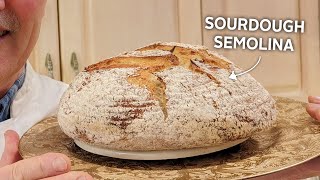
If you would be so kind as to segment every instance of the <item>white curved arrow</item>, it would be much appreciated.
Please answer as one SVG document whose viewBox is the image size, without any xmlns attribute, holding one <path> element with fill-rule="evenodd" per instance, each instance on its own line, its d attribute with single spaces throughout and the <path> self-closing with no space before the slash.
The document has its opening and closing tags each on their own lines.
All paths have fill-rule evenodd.
<svg viewBox="0 0 320 180">
<path fill-rule="evenodd" d="M 255 65 L 249 69 L 245 71 L 238 74 L 236 74 L 233 70 L 230 76 L 229 75 L 229 79 L 233 80 L 237 80 L 237 76 L 239 76 L 247 73 L 251 71 L 259 64 L 261 60 L 261 56 L 260 55 Z"/>
</svg>

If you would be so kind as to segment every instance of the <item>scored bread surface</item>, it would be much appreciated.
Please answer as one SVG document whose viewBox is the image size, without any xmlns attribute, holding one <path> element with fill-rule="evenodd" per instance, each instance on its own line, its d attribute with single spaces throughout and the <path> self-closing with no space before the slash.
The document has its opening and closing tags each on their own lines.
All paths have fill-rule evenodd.
<svg viewBox="0 0 320 180">
<path fill-rule="evenodd" d="M 249 137 L 256 131 L 271 126 L 276 118 L 275 102 L 268 92 L 249 74 L 239 76 L 237 82 L 228 78 L 232 71 L 241 72 L 241 70 L 224 57 L 201 46 L 195 46 L 178 43 L 155 43 L 132 52 L 125 53 L 89 66 L 82 72 L 78 74 L 61 99 L 58 114 L 59 125 L 66 134 L 74 139 L 82 141 L 93 145 L 110 149 L 136 151 L 182 149 L 213 146 L 230 141 Z"/>
</svg>

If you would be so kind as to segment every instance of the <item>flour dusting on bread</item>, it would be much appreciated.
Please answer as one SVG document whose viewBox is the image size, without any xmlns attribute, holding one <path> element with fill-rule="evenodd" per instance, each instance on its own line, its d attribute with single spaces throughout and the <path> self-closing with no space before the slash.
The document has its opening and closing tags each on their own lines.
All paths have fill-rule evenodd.
<svg viewBox="0 0 320 180">
<path fill-rule="evenodd" d="M 178 43 L 162 43 L 158 42 L 105 60 L 87 67 L 75 79 L 63 96 L 60 103 L 58 114 L 58 121 L 63 131 L 70 137 L 94 145 L 110 149 L 134 151 L 187 149 L 191 148 L 212 146 L 227 142 L 250 137 L 256 131 L 269 127 L 275 122 L 276 116 L 275 102 L 270 94 L 249 74 L 241 75 L 236 82 L 229 79 L 230 71 L 242 72 L 239 68 L 226 58 L 202 46 L 198 46 Z"/>
</svg>

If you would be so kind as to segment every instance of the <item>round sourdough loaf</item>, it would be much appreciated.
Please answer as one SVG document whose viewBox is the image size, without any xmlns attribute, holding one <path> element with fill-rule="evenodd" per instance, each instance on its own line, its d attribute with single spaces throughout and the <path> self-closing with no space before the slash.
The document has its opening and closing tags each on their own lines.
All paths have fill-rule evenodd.
<svg viewBox="0 0 320 180">
<path fill-rule="evenodd" d="M 78 75 L 64 94 L 61 100 L 58 113 L 59 124 L 64 132 L 72 138 L 92 145 L 109 149 L 134 151 L 167 150 L 214 146 L 226 142 L 250 137 L 256 131 L 270 126 L 276 119 L 275 102 L 271 96 L 250 74 L 241 75 L 236 82 L 228 78 L 232 70 L 236 72 L 242 71 L 226 58 L 213 52 L 202 46 L 195 46 L 177 43 L 156 43 L 131 52 L 125 53 L 90 66 Z"/>
</svg>

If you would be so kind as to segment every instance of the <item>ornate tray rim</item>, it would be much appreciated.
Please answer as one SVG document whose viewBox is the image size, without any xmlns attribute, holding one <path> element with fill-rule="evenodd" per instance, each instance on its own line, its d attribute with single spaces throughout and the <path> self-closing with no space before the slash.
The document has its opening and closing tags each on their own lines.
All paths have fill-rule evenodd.
<svg viewBox="0 0 320 180">
<path fill-rule="evenodd" d="M 267 171 L 259 173 L 254 173 L 250 175 L 245 175 L 237 177 L 228 177 L 226 178 L 238 179 L 249 178 L 258 177 L 281 171 L 290 168 L 304 163 L 319 156 L 320 154 L 320 150 L 316 150 L 318 151 L 311 151 L 309 156 L 298 162 L 287 165 L 279 166 L 275 169 L 271 171 Z M 294 107 L 288 107 L 287 109 L 299 115 L 299 112 L 295 112 L 298 110 L 296 109 L 295 109 L 294 105 L 300 107 L 300 110 L 302 110 L 301 106 L 302 108 L 303 106 L 303 112 L 305 112 L 304 106 L 305 104 L 306 103 L 286 98 L 274 97 L 278 100 L 280 104 L 283 103 L 289 103 Z M 309 118 L 306 120 L 304 120 L 314 127 L 305 126 L 309 128 L 309 129 L 314 128 L 315 134 L 320 136 L 320 127 L 317 127 L 320 125 L 319 122 L 315 121 L 310 121 L 310 119 L 313 119 L 309 116 L 310 115 L 306 116 L 306 112 L 300 116 L 302 117 Z M 20 153 L 24 158 L 29 157 L 25 151 L 24 152 L 22 148 L 23 143 L 22 143 L 26 138 L 26 137 L 30 132 L 32 128 L 25 134 L 24 134 L 20 141 L 19 148 Z M 70 158 L 74 161 L 80 160 L 79 159 L 79 158 L 75 156 L 70 156 L 70 154 L 68 154 Z M 37 123 L 34 127 L 44 122 L 45 121 L 40 121 L 42 122 Z M 137 169 L 130 169 L 131 171 L 135 171 Z M 186 171 L 191 168 L 185 168 Z M 90 164 L 92 162 L 85 162 Z M 320 142 L 318 146 L 320 147 Z M 101 167 L 105 165 L 100 165 Z M 80 161 L 82 161 L 81 158 Z M 208 155 L 203 155 L 206 156 Z M 132 160 L 127 160 L 130 161 Z M 75 165 L 74 168 L 76 167 Z M 182 168 L 181 171 L 183 170 Z"/>
</svg>

